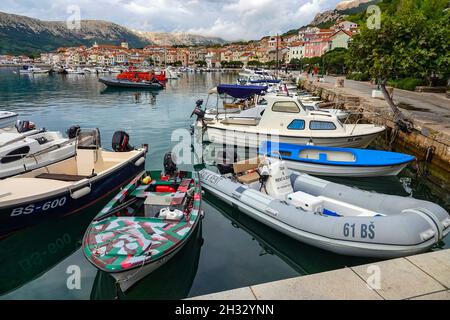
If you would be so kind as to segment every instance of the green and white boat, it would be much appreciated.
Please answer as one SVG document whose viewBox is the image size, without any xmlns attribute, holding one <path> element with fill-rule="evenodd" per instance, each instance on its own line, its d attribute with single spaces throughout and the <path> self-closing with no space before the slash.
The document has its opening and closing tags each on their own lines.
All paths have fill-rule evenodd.
<svg viewBox="0 0 450 320">
<path fill-rule="evenodd" d="M 139 175 L 108 203 L 108 205 L 94 218 L 83 238 L 83 251 L 87 259 L 97 268 L 112 275 L 124 293 L 134 284 L 161 266 L 180 251 L 193 234 L 203 215 L 201 208 L 201 188 L 198 174 L 194 172 L 179 171 L 175 170 L 163 173 L 159 171 L 143 172 Z"/>
</svg>

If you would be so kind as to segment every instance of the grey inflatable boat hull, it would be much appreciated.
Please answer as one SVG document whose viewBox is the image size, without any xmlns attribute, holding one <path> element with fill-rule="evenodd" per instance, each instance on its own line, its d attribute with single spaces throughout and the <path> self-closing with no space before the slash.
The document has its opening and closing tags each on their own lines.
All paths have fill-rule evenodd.
<svg viewBox="0 0 450 320">
<path fill-rule="evenodd" d="M 376 212 L 383 215 L 366 217 L 358 216 L 346 216 L 336 217 L 313 213 L 295 207 L 204 168 L 200 173 L 202 185 L 207 191 L 260 222 L 265 224 L 297 240 L 338 254 L 354 256 L 381 258 L 395 258 L 425 252 L 445 237 L 450 231 L 450 218 L 446 210 L 433 203 L 412 198 L 388 195 L 364 191 L 319 179 L 305 174 L 292 173 L 291 178 L 294 192 L 301 191 L 314 196 L 323 196 Z"/>
</svg>

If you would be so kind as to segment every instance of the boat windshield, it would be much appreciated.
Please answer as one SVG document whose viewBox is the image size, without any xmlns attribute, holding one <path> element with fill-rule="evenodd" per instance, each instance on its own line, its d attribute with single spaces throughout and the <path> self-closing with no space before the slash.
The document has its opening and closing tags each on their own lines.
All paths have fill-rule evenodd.
<svg viewBox="0 0 450 320">
<path fill-rule="evenodd" d="M 298 104 L 301 106 L 304 111 L 307 111 L 314 110 L 314 108 L 310 109 L 310 108 L 305 106 L 302 102 L 299 96 L 297 99 Z"/>
</svg>

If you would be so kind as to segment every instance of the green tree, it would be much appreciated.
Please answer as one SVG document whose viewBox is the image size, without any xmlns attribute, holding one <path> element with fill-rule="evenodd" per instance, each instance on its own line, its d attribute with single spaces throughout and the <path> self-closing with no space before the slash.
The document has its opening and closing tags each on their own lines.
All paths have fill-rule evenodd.
<svg viewBox="0 0 450 320">
<path fill-rule="evenodd" d="M 434 84 L 437 77 L 448 78 L 450 70 L 450 47 L 448 39 L 450 38 L 450 11 L 445 11 L 447 0 L 424 0 L 420 1 L 406 0 L 387 1 L 386 13 L 383 11 L 381 29 L 370 29 L 363 23 L 360 32 L 354 38 L 347 55 L 346 61 L 349 71 L 368 72 L 372 77 L 385 83 L 389 80 L 410 77 L 425 79 L 429 81 L 430 85 Z"/>
<path fill-rule="evenodd" d="M 250 61 L 249 61 L 247 65 L 249 66 L 253 66 L 258 67 L 262 65 L 262 63 L 258 60 L 252 60 Z"/>
<path fill-rule="evenodd" d="M 339 74 L 344 74 L 345 72 L 345 57 L 347 52 L 347 48 L 336 48 L 336 49 L 329 51 L 322 56 L 322 65 L 324 69 L 323 71 L 326 73 Z"/>
<path fill-rule="evenodd" d="M 290 67 L 296 70 L 300 70 L 302 68 L 303 64 L 302 60 L 297 58 L 292 58 L 294 59 L 291 59 L 289 63 Z"/>
<path fill-rule="evenodd" d="M 450 34 L 450 12 L 446 9 L 448 0 L 387 0 L 382 3 L 382 20 L 380 29 L 369 29 L 365 23 L 361 25 L 360 33 L 355 36 L 351 44 L 346 57 L 346 62 L 349 72 L 355 72 L 368 73 L 372 78 L 377 80 L 386 99 L 399 121 L 405 121 L 404 117 L 394 103 L 386 89 L 387 81 L 411 77 L 427 79 L 431 85 L 435 83 L 437 78 L 448 79 L 450 70 L 450 48 L 449 44 Z"/>
<path fill-rule="evenodd" d="M 204 67 L 208 64 L 206 62 L 202 60 L 199 60 L 194 63 L 199 67 Z"/>
<path fill-rule="evenodd" d="M 276 67 L 277 66 L 277 62 L 276 60 L 273 60 L 269 61 L 266 63 L 265 64 L 267 67 L 271 69 Z"/>
</svg>

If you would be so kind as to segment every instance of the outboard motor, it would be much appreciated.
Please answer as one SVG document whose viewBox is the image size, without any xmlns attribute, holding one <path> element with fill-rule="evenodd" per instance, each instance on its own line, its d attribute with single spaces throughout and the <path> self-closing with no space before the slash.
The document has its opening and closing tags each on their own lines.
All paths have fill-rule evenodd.
<svg viewBox="0 0 450 320">
<path fill-rule="evenodd" d="M 191 115 L 191 118 L 194 115 L 198 116 L 197 117 L 197 119 L 203 119 L 205 115 L 205 111 L 202 109 L 203 99 L 202 101 L 201 99 L 196 101 L 196 106 L 193 111 Z"/>
<path fill-rule="evenodd" d="M 76 126 L 71 126 L 66 132 L 69 139 L 74 139 L 76 138 L 79 131 L 81 129 L 79 125 L 74 125 Z"/>
<path fill-rule="evenodd" d="M 35 129 L 35 124 L 27 120 L 18 120 L 15 126 L 19 134 L 20 133 L 24 133 Z"/>
<path fill-rule="evenodd" d="M 165 154 L 164 159 L 163 166 L 164 164 L 164 171 L 166 176 L 173 176 L 178 169 L 176 164 L 175 161 L 176 159 L 174 155 L 170 152 L 169 152 Z"/>
<path fill-rule="evenodd" d="M 115 132 L 112 138 L 112 149 L 116 152 L 128 152 L 134 150 L 134 147 L 129 144 L 130 139 L 128 133 L 127 133 L 123 131 L 118 131 L 116 132 Z"/>
<path fill-rule="evenodd" d="M 224 149 L 219 152 L 218 153 L 216 159 L 216 164 L 219 171 L 221 175 L 229 174 L 234 172 L 233 164 L 238 161 L 238 156 L 236 151 L 234 150 L 228 149 Z"/>
<path fill-rule="evenodd" d="M 281 159 L 266 158 L 261 161 L 261 165 L 258 170 L 262 178 L 263 186 L 267 194 L 279 200 L 284 201 L 286 200 L 288 195 L 294 192 L 290 179 L 291 174 L 284 161 L 280 158 Z"/>
</svg>

